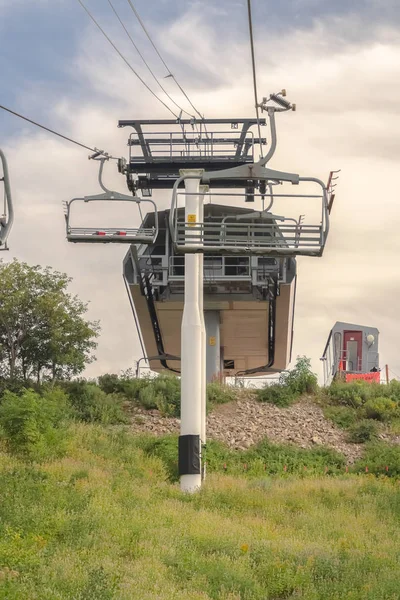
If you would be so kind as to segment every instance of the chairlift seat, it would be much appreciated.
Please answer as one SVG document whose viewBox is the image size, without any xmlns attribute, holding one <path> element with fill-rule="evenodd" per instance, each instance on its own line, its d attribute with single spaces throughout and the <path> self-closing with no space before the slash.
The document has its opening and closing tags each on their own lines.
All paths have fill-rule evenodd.
<svg viewBox="0 0 400 600">
<path fill-rule="evenodd" d="M 69 242 L 80 243 L 97 243 L 142 244 L 153 244 L 157 238 L 158 232 L 158 222 L 156 206 L 152 200 L 144 199 L 115 192 L 107 191 L 107 192 L 95 195 L 79 198 L 75 198 L 70 201 L 65 203 L 66 237 Z M 133 202 L 139 205 L 144 202 L 152 203 L 156 215 L 154 227 L 147 228 L 141 227 L 136 228 L 132 227 L 109 227 L 105 228 L 93 227 L 75 227 L 71 226 L 71 206 L 77 202 L 108 202 Z"/>
<path fill-rule="evenodd" d="M 224 218 L 219 222 L 187 223 L 178 219 L 178 196 L 187 194 L 178 187 L 187 178 L 195 178 L 191 176 L 184 176 L 177 180 L 174 187 L 170 215 L 170 225 L 171 235 L 176 252 L 182 253 L 243 254 L 255 254 L 275 257 L 322 256 L 329 229 L 328 198 L 327 189 L 320 180 L 313 178 L 303 178 L 293 174 L 274 171 L 259 168 L 256 177 L 264 174 L 264 179 L 293 183 L 297 186 L 302 182 L 317 184 L 320 190 L 318 194 L 285 193 L 255 194 L 257 198 L 272 197 L 283 197 L 297 201 L 304 198 L 319 202 L 321 209 L 321 220 L 316 223 L 304 223 L 301 217 L 297 220 L 266 211 L 234 215 Z M 245 193 L 208 192 L 204 194 L 204 199 L 216 196 L 225 196 L 231 200 L 237 197 L 245 201 Z M 213 177 L 218 177 L 219 174 L 204 173 L 201 179 L 206 182 Z M 226 177 L 228 172 L 223 172 L 221 176 Z"/>
<path fill-rule="evenodd" d="M 102 229 L 96 228 L 70 227 L 67 230 L 67 240 L 71 242 L 96 243 L 110 243 L 145 244 L 149 244 L 153 243 L 154 237 L 156 232 L 156 228 L 132 228 L 128 229 L 108 228 Z"/>
</svg>

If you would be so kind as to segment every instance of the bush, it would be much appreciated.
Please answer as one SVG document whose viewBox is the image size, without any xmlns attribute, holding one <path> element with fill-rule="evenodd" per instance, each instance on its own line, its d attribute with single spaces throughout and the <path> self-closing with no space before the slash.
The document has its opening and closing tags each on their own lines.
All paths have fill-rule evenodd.
<svg viewBox="0 0 400 600">
<path fill-rule="evenodd" d="M 119 393 L 121 392 L 121 382 L 119 376 L 115 374 L 106 374 L 98 377 L 98 385 L 102 391 L 104 391 L 106 394 Z"/>
<path fill-rule="evenodd" d="M 324 414 L 326 418 L 331 420 L 339 427 L 343 429 L 347 429 L 355 423 L 357 419 L 357 414 L 355 410 L 345 406 L 328 406 L 324 408 Z"/>
<path fill-rule="evenodd" d="M 237 391 L 234 387 L 216 382 L 212 382 L 207 384 L 207 403 L 209 408 L 215 405 L 227 403 L 232 402 L 237 399 Z"/>
<path fill-rule="evenodd" d="M 289 388 L 291 392 L 297 396 L 305 393 L 312 394 L 316 392 L 318 388 L 317 377 L 311 370 L 311 362 L 309 358 L 303 356 L 297 358 L 295 367 L 289 371 L 281 373 L 280 380 L 280 384 Z"/>
<path fill-rule="evenodd" d="M 311 370 L 311 360 L 304 356 L 297 358 L 295 367 L 289 371 L 281 373 L 278 384 L 269 385 L 264 388 L 257 390 L 256 395 L 257 399 L 262 402 L 267 402 L 280 407 L 288 407 L 300 396 L 305 393 L 311 394 L 316 392 L 318 388 L 317 381 L 317 377 Z"/>
<path fill-rule="evenodd" d="M 284 385 L 278 384 L 272 384 L 260 389 L 256 391 L 256 398 L 261 402 L 266 402 L 281 407 L 288 407 L 295 401 L 296 397 L 290 389 Z"/>
<path fill-rule="evenodd" d="M 367 466 L 369 472 L 377 475 L 384 474 L 390 477 L 400 477 L 400 445 L 393 445 L 375 441 L 367 445 L 363 458 L 358 461 L 354 466 L 355 472 L 365 472 L 365 467 Z"/>
<path fill-rule="evenodd" d="M 0 429 L 8 450 L 14 453 L 23 455 L 30 459 L 37 460 L 61 455 L 65 452 L 66 432 L 66 422 L 70 413 L 66 396 L 62 391 L 56 389 L 41 396 L 31 390 L 24 390 L 20 395 L 10 392 L 5 392 L 0 407 Z"/>
<path fill-rule="evenodd" d="M 116 394 L 107 394 L 94 383 L 81 380 L 80 381 L 68 382 L 64 385 L 71 404 L 75 412 L 76 418 L 85 422 L 95 422 L 107 425 L 126 422 L 126 418 L 123 411 L 121 397 Z"/>
<path fill-rule="evenodd" d="M 362 406 L 373 395 L 374 389 L 374 385 L 361 380 L 352 383 L 336 382 L 332 383 L 330 387 L 325 390 L 329 400 L 336 404 L 357 408 Z"/>
<path fill-rule="evenodd" d="M 98 382 L 100 389 L 107 394 L 120 394 L 130 401 L 139 401 L 139 397 L 140 391 L 146 387 L 152 379 L 144 378 L 140 379 L 132 377 L 129 374 L 125 374 L 121 376 L 114 374 L 106 374 L 99 377 Z"/>
<path fill-rule="evenodd" d="M 396 402 L 395 402 L 389 398 L 381 397 L 376 398 L 370 398 L 365 404 L 363 409 L 365 416 L 369 419 L 376 419 L 380 421 L 388 421 L 394 417 L 399 416 L 399 408 Z"/>
<path fill-rule="evenodd" d="M 138 393 L 138 403 L 146 409 L 157 409 L 165 416 L 176 417 L 180 417 L 180 381 L 175 376 L 163 374 L 152 379 L 138 380 L 143 382 L 143 386 Z"/>
<path fill-rule="evenodd" d="M 377 425 L 372 421 L 366 420 L 362 420 L 355 423 L 349 428 L 348 436 L 348 440 L 353 443 L 364 443 L 376 438 L 377 434 Z"/>
</svg>

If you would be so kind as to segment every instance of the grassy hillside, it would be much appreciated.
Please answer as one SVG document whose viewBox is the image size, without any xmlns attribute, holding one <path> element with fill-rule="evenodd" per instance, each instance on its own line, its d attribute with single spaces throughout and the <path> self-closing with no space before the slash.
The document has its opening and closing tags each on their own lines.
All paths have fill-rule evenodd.
<svg viewBox="0 0 400 600">
<path fill-rule="evenodd" d="M 394 600 L 399 598 L 400 536 L 400 485 L 393 479 L 352 475 L 276 478 L 264 475 L 247 478 L 215 473 L 210 476 L 203 491 L 194 497 L 182 496 L 176 484 L 169 483 L 167 471 L 160 458 L 148 454 L 144 442 L 123 431 L 109 431 L 100 425 L 74 424 L 64 441 L 65 455 L 46 462 L 33 463 L 5 452 L 0 453 L 0 599 L 59 600 L 153 599 L 174 600 L 258 600 L 292 598 L 312 600 Z"/>
</svg>

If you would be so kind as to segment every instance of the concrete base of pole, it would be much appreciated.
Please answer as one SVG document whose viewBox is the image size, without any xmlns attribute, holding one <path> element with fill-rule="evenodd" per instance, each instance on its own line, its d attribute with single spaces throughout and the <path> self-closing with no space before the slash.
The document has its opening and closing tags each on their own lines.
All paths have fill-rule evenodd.
<svg viewBox="0 0 400 600">
<path fill-rule="evenodd" d="M 201 474 L 197 474 L 193 475 L 180 475 L 180 487 L 181 491 L 188 493 L 194 493 L 198 491 L 201 487 L 202 482 L 202 478 Z"/>
</svg>

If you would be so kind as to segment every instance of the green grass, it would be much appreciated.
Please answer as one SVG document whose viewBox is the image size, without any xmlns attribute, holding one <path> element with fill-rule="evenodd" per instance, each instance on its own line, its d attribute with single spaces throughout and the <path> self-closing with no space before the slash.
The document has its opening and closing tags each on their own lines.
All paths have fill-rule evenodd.
<svg viewBox="0 0 400 600">
<path fill-rule="evenodd" d="M 168 483 L 168 471 L 159 457 L 149 455 L 149 441 L 138 439 L 123 431 L 108 431 L 101 426 L 78 424 L 71 429 L 66 456 L 36 465 L 0 451 L 0 599 L 15 600 L 105 600 L 109 599 L 132 600 L 275 600 L 287 598 L 301 598 L 309 600 L 394 600 L 399 598 L 400 536 L 400 487 L 396 481 L 372 476 L 301 477 L 290 475 L 282 478 L 263 475 L 248 478 L 216 473 L 210 475 L 202 491 L 194 496 L 182 495 L 177 485 Z M 173 463 L 172 442 L 163 440 L 159 443 L 166 445 Z M 223 451 L 214 449 L 217 461 Z M 159 448 L 159 454 L 165 456 L 166 448 Z"/>
</svg>

